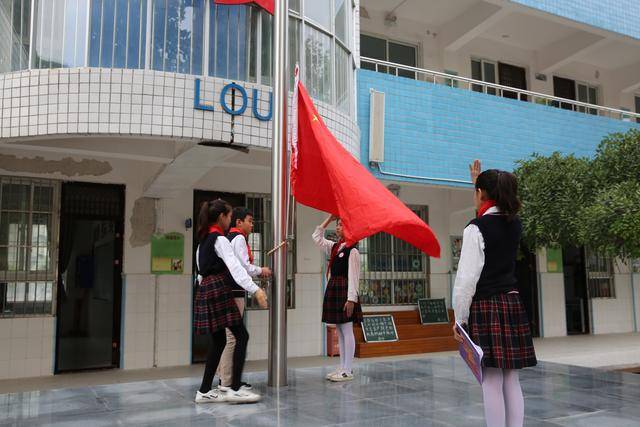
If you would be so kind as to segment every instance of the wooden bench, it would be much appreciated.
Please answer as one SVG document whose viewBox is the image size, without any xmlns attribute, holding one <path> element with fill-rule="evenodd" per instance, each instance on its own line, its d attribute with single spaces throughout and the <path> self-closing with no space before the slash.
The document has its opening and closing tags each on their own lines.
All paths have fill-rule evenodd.
<svg viewBox="0 0 640 427">
<path fill-rule="evenodd" d="M 416 307 L 416 310 L 393 312 L 376 312 L 364 313 L 364 315 L 385 314 L 393 315 L 398 335 L 398 341 L 394 342 L 374 343 L 368 343 L 364 342 L 364 336 L 360 325 L 354 325 L 354 331 L 356 342 L 356 350 L 355 355 L 360 358 L 412 354 L 457 350 L 458 346 L 453 337 L 452 329 L 454 316 L 453 311 L 449 310 L 450 324 L 421 325 L 419 313 Z"/>
</svg>

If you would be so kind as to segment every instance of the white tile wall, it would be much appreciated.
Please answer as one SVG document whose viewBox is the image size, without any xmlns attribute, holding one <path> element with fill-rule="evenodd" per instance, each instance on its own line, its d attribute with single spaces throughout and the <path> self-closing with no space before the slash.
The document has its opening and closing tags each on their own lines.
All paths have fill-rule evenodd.
<svg viewBox="0 0 640 427">
<path fill-rule="evenodd" d="M 615 292 L 616 298 L 593 298 L 591 301 L 593 332 L 594 334 L 617 333 L 631 332 L 634 330 L 633 319 L 633 305 L 630 274 L 616 274 L 614 278 Z"/>
<path fill-rule="evenodd" d="M 157 367 L 167 366 L 188 365 L 191 359 L 190 345 L 191 341 L 191 275 L 166 275 L 158 277 L 159 301 L 158 305 L 157 356 Z"/>
<path fill-rule="evenodd" d="M 33 318 L 20 318 L 0 319 L 0 379 L 46 376 L 53 374 L 54 334 L 54 317 L 35 317 Z"/>
<path fill-rule="evenodd" d="M 564 282 L 564 277 L 562 273 L 552 273 L 540 272 L 540 296 L 542 315 L 542 325 L 541 336 L 546 337 L 567 336 Z"/>
<path fill-rule="evenodd" d="M 154 332 L 155 282 L 155 276 L 148 274 L 125 274 L 123 282 L 124 320 L 121 326 L 124 332 L 124 337 L 121 349 L 123 356 L 122 368 L 127 369 L 139 369 L 153 367 L 154 359 L 154 347 L 153 336 Z"/>
<path fill-rule="evenodd" d="M 219 104 L 220 94 L 227 80 L 203 76 L 201 84 L 201 101 L 212 103 L 216 111 L 194 110 L 194 83 L 196 77 L 145 70 L 133 70 L 86 68 L 36 70 L 0 74 L 0 121 L 1 125 L 0 138 L 14 138 L 38 135 L 64 135 L 90 132 L 121 135 L 150 135 L 173 138 L 230 140 L 232 131 L 237 143 L 270 148 L 271 122 L 260 121 L 252 116 L 253 88 L 258 90 L 258 112 L 267 113 L 270 87 L 242 82 L 248 94 L 247 110 L 242 116 L 232 119 Z M 354 120 L 325 103 L 315 102 L 318 110 L 329 128 L 351 153 L 359 157 L 359 130 Z M 231 90 L 226 97 L 231 106 Z M 88 112 L 88 116 L 71 113 Z"/>
</svg>

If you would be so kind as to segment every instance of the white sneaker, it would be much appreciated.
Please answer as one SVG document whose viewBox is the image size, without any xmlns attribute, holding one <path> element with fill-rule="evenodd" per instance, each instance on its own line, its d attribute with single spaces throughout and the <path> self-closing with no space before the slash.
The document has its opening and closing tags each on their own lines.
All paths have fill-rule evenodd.
<svg viewBox="0 0 640 427">
<path fill-rule="evenodd" d="M 335 370 L 327 374 L 325 377 L 327 380 L 331 380 L 331 378 L 340 374 L 341 372 L 340 368 L 336 368 Z"/>
<path fill-rule="evenodd" d="M 251 384 L 246 383 L 242 382 L 241 385 L 241 389 L 244 390 L 252 390 L 253 388 Z M 221 391 L 223 392 L 227 392 L 232 389 L 229 387 L 220 385 L 216 388 Z"/>
<path fill-rule="evenodd" d="M 253 403 L 257 402 L 261 400 L 261 396 L 258 394 L 248 390 L 243 390 L 242 388 L 237 391 L 231 390 L 227 391 L 225 397 L 225 401 L 231 403 Z"/>
<path fill-rule="evenodd" d="M 341 372 L 340 373 L 328 379 L 333 382 L 341 382 L 352 381 L 354 378 L 353 373 Z"/>
<path fill-rule="evenodd" d="M 206 393 L 202 393 L 199 391 L 197 391 L 195 399 L 195 403 L 217 403 L 225 401 L 225 395 L 215 388 Z"/>
</svg>

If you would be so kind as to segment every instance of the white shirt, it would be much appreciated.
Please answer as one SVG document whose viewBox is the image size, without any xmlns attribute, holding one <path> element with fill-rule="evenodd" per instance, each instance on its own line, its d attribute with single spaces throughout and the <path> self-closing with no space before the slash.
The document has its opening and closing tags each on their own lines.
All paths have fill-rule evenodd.
<svg viewBox="0 0 640 427">
<path fill-rule="evenodd" d="M 484 266 L 485 260 L 485 255 L 484 250 L 485 246 L 483 237 L 478 227 L 474 224 L 470 224 L 464 229 L 462 246 L 460 258 L 453 291 L 452 302 L 456 320 L 463 323 L 468 322 L 469 312 L 473 297 L 476 291 L 476 287 Z M 483 215 L 499 213 L 499 209 L 495 206 L 488 209 Z"/>
<path fill-rule="evenodd" d="M 229 270 L 234 281 L 251 295 L 260 289 L 253 281 L 236 256 L 230 242 L 224 236 L 220 236 L 216 240 L 215 246 L 214 246 L 216 254 L 221 258 Z M 196 252 L 196 263 L 199 270 L 199 246 Z M 198 274 L 198 281 L 202 281 L 202 276 Z"/>
<path fill-rule="evenodd" d="M 242 266 L 251 277 L 255 277 L 259 276 L 262 272 L 262 268 L 259 266 L 251 264 L 250 262 L 247 244 L 246 240 L 244 235 L 239 234 L 231 240 L 231 245 L 236 256 L 240 262 Z"/>
<path fill-rule="evenodd" d="M 353 248 L 350 252 L 348 263 L 348 290 L 347 297 L 348 301 L 358 302 L 358 290 L 360 274 L 360 255 L 357 248 Z M 327 256 L 331 256 L 331 250 L 335 242 L 329 240 L 324 237 L 324 228 L 317 226 L 312 236 L 314 241 L 323 251 Z M 346 244 L 342 243 L 338 250 L 342 250 Z M 328 277 L 330 277 L 330 272 L 328 272 Z"/>
</svg>

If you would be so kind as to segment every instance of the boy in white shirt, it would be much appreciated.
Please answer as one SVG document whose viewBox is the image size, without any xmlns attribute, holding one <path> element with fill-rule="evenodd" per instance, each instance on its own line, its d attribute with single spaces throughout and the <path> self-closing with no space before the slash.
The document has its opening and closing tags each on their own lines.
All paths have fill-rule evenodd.
<svg viewBox="0 0 640 427">
<path fill-rule="evenodd" d="M 230 242 L 234 252 L 241 265 L 252 278 L 259 277 L 267 278 L 273 274 L 268 267 L 261 267 L 253 264 L 253 255 L 248 240 L 249 235 L 253 231 L 254 223 L 253 213 L 244 207 L 237 207 L 232 210 L 231 227 L 226 237 Z M 231 384 L 232 379 L 233 357 L 236 341 L 230 330 L 227 330 L 227 343 L 221 358 L 218 373 L 220 380 L 220 390 L 226 391 Z M 241 315 L 243 316 L 245 308 L 245 304 L 246 290 L 237 285 L 233 287 L 233 296 L 237 305 Z M 241 386 L 245 389 L 252 389 L 251 385 L 243 382 Z"/>
</svg>

